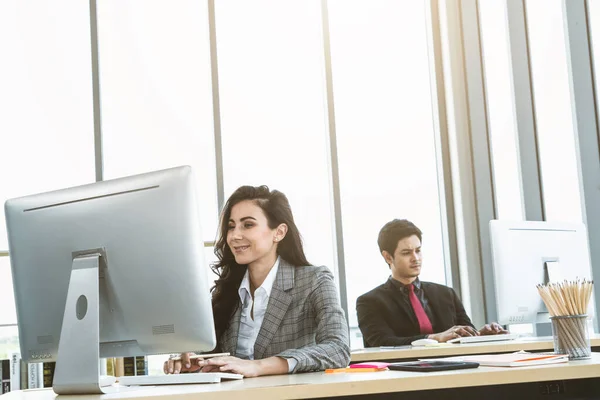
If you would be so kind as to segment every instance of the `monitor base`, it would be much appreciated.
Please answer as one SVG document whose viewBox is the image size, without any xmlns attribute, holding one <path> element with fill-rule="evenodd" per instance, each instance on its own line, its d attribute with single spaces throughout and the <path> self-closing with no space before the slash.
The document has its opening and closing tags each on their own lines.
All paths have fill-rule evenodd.
<svg viewBox="0 0 600 400">
<path fill-rule="evenodd" d="M 101 249 L 74 256 L 59 343 L 55 373 L 53 383 L 53 391 L 58 394 L 106 394 L 101 385 L 99 359 L 99 284 L 100 276 L 104 276 L 101 266 L 106 266 L 103 261 L 107 258 Z"/>
</svg>

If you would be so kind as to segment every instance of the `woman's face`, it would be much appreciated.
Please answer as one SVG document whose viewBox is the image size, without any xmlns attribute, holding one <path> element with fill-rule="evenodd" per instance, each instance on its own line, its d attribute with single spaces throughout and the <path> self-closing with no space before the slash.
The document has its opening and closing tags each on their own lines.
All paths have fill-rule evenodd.
<svg viewBox="0 0 600 400">
<path fill-rule="evenodd" d="M 271 229 L 268 225 L 268 221 L 262 209 L 254 202 L 249 199 L 233 205 L 230 218 L 228 222 L 227 243 L 231 250 L 238 264 L 247 265 L 263 261 L 268 263 L 275 262 L 276 256 L 277 242 L 281 240 L 285 234 L 281 235 L 280 229 Z"/>
</svg>

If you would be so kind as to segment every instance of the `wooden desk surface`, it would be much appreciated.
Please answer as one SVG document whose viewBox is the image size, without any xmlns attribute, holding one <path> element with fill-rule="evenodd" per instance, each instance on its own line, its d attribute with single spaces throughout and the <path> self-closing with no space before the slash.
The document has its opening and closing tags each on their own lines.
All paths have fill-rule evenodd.
<svg viewBox="0 0 600 400">
<path fill-rule="evenodd" d="M 392 349 L 388 348 L 370 348 L 357 350 L 353 350 L 351 356 L 351 362 L 376 361 L 410 359 L 477 354 L 504 353 L 513 352 L 521 350 L 528 351 L 553 351 L 553 345 L 552 336 L 546 337 L 538 337 L 522 338 L 506 341 L 466 344 L 449 344 L 438 347 L 423 347 L 401 346 Z M 595 347 L 600 346 L 600 334 L 594 334 L 590 336 L 591 347 Z"/>
<path fill-rule="evenodd" d="M 591 359 L 566 363 L 531 367 L 506 368 L 492 367 L 480 367 L 476 369 L 448 371 L 426 373 L 391 371 L 371 373 L 347 373 L 325 374 L 324 372 L 251 378 L 240 381 L 230 381 L 218 384 L 190 385 L 174 385 L 139 389 L 104 395 L 68 396 L 69 400 L 87 399 L 137 399 L 154 400 L 158 397 L 180 400 L 187 400 L 197 398 L 216 400 L 238 398 L 248 400 L 289 399 L 327 397 L 454 388 L 459 388 L 545 381 L 593 378 L 600 377 L 600 353 L 593 353 Z M 51 389 L 35 389 L 33 390 L 12 392 L 2 396 L 2 400 L 49 400 L 57 397 Z"/>
</svg>

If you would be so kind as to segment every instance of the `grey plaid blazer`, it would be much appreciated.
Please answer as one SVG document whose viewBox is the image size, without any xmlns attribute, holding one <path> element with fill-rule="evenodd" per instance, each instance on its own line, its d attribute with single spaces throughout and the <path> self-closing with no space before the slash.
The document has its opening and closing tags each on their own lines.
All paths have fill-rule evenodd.
<svg viewBox="0 0 600 400">
<path fill-rule="evenodd" d="M 281 259 L 269 299 L 265 316 L 254 346 L 254 359 L 260 359 L 276 356 L 298 360 L 293 373 L 346 367 L 350 360 L 350 353 L 348 327 L 344 314 L 339 302 L 333 276 L 326 266 L 309 266 L 295 267 Z M 223 334 L 220 341 L 220 350 L 235 355 L 236 351 L 242 305 L 241 300 L 227 330 Z"/>
</svg>

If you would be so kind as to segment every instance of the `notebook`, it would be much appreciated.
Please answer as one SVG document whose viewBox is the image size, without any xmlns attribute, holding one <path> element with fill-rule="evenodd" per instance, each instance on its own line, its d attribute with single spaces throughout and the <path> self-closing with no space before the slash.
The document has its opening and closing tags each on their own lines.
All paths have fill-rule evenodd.
<svg viewBox="0 0 600 400">
<path fill-rule="evenodd" d="M 392 370 L 406 371 L 421 372 L 430 372 L 450 370 L 463 369 L 477 368 L 480 363 L 467 361 L 446 361 L 436 360 L 432 361 L 426 360 L 420 360 L 422 361 L 417 361 L 394 363 L 389 364 L 389 369 Z"/>
</svg>

